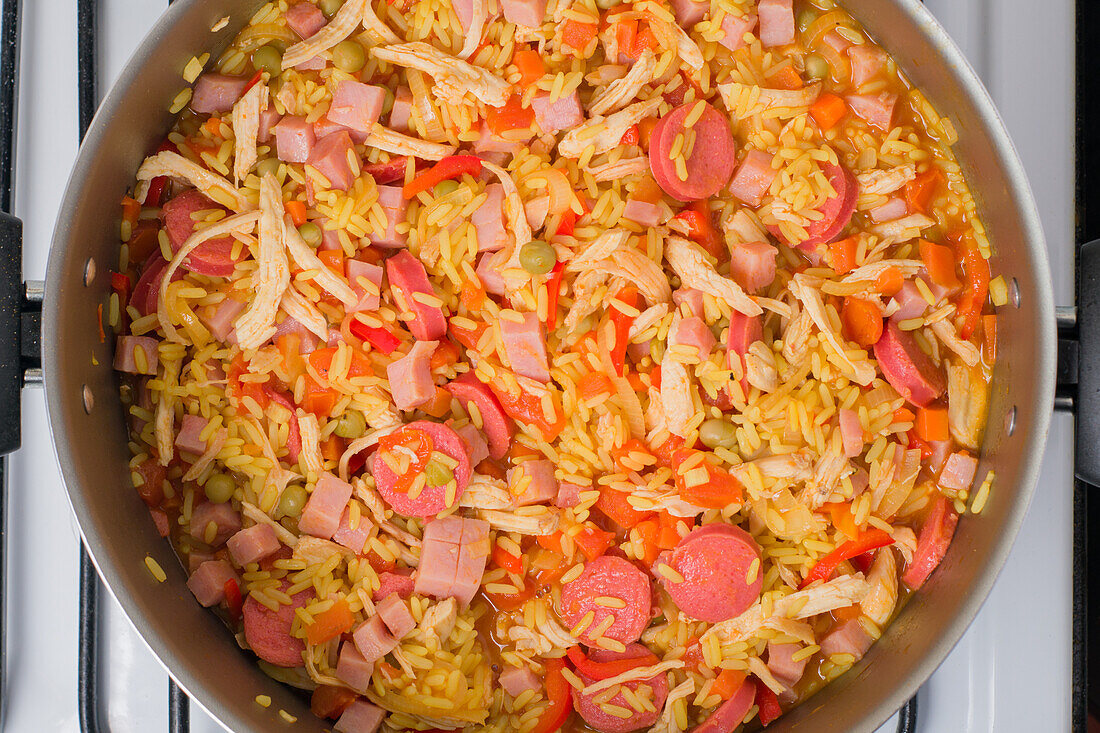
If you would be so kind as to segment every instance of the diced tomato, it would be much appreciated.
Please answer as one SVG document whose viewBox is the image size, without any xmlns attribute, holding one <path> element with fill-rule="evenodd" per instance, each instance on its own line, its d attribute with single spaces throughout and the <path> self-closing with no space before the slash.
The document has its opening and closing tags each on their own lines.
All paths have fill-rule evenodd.
<svg viewBox="0 0 1100 733">
<path fill-rule="evenodd" d="M 573 541 L 589 561 L 603 555 L 611 545 L 614 539 L 613 533 L 600 529 L 587 522 L 582 525 L 582 529 L 573 537 Z"/>
<path fill-rule="evenodd" d="M 494 544 L 492 552 L 492 557 L 494 564 L 510 573 L 520 575 L 524 574 L 522 557 L 514 555 L 505 550 L 498 544 Z"/>
<path fill-rule="evenodd" d="M 744 489 L 741 483 L 730 473 L 710 463 L 704 456 L 703 460 L 685 472 L 681 469 L 682 464 L 690 458 L 702 453 L 688 447 L 676 451 L 673 458 L 675 465 L 675 483 L 681 498 L 690 503 L 701 507 L 722 509 L 730 504 L 740 502 L 743 496 Z M 702 484 L 694 484 L 695 474 L 700 469 L 705 469 L 708 479 Z"/>
<path fill-rule="evenodd" d="M 598 33 L 598 25 L 594 23 L 583 23 L 571 18 L 566 20 L 562 28 L 562 42 L 577 51 L 581 51 L 585 50 Z"/>
<path fill-rule="evenodd" d="M 336 600 L 334 604 L 327 610 L 313 615 L 313 623 L 305 627 L 307 641 L 311 644 L 317 645 L 322 644 L 351 630 L 355 620 L 346 600 L 341 598 Z"/>
<path fill-rule="evenodd" d="M 513 393 L 494 382 L 489 385 L 505 412 L 513 419 L 538 428 L 547 442 L 555 440 L 565 426 L 565 419 L 560 399 L 556 393 L 550 392 L 550 398 L 554 419 L 548 418 L 544 411 L 541 397 L 527 392 L 520 389 L 518 393 Z"/>
<path fill-rule="evenodd" d="M 490 131 L 499 136 L 504 133 L 514 130 L 525 130 L 531 128 L 535 120 L 533 108 L 529 107 L 524 107 L 522 103 L 522 95 L 517 93 L 512 95 L 502 107 L 487 107 L 485 119 Z"/>
<path fill-rule="evenodd" d="M 235 623 L 240 621 L 242 617 L 243 607 L 243 603 L 241 593 L 237 581 L 231 578 L 225 582 L 223 589 L 227 608 L 231 618 Z"/>
</svg>

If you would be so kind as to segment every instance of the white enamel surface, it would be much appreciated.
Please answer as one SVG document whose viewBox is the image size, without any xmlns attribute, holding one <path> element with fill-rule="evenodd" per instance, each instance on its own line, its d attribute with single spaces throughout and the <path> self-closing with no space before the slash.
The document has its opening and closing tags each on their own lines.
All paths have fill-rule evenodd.
<svg viewBox="0 0 1100 733">
<path fill-rule="evenodd" d="M 1070 672 L 1072 421 L 1056 415 L 1039 486 L 1028 517 L 995 590 L 968 634 L 920 693 L 920 732 L 1069 730 Z M 24 395 L 24 448 L 12 458 L 8 526 L 8 653 L 5 730 L 77 732 L 76 660 L 78 539 L 53 455 L 41 392 L 30 390 Z M 1073 0 L 1046 0 L 1039 12 L 1030 0 L 927 0 L 927 4 L 956 38 L 989 87 L 1020 150 L 1038 200 L 1049 245 L 1057 305 L 1070 305 L 1073 291 Z M 25 225 L 25 277 L 35 279 L 44 277 L 49 239 L 65 179 L 76 152 L 76 17 L 74 0 L 37 0 L 23 3 L 24 22 L 16 208 Z M 114 733 L 166 730 L 167 676 L 108 597 L 102 608 L 102 672 L 108 702 L 103 723 Z M 163 0 L 100 0 L 100 80 L 104 91 L 165 5 Z M 222 728 L 192 706 L 192 731 L 214 733 Z M 893 733 L 893 721 L 881 731 Z"/>
</svg>

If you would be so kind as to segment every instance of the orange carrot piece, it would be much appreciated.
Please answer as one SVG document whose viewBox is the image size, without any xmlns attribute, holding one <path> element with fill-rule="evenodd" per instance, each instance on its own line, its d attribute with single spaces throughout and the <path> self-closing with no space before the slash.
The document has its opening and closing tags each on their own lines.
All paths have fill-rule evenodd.
<svg viewBox="0 0 1100 733">
<path fill-rule="evenodd" d="M 914 426 L 918 437 L 925 441 L 944 441 L 949 439 L 948 410 L 943 407 L 922 407 L 918 409 Z"/>
<path fill-rule="evenodd" d="M 305 203 L 297 200 L 285 202 L 284 207 L 286 211 L 290 216 L 295 226 L 300 228 L 307 220 L 307 209 Z"/>
<path fill-rule="evenodd" d="M 868 348 L 874 345 L 882 335 L 883 329 L 883 316 L 878 306 L 872 301 L 851 296 L 845 298 L 841 316 L 845 336 L 863 348 Z"/>
<path fill-rule="evenodd" d="M 848 107 L 844 100 L 838 96 L 830 93 L 821 94 L 810 110 L 810 114 L 821 129 L 827 131 L 833 128 L 847 115 Z"/>
</svg>

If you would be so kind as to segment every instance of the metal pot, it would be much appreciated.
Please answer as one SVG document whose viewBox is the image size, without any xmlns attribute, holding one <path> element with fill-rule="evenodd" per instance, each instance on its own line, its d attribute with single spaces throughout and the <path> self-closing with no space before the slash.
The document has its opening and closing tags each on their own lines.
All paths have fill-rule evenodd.
<svg viewBox="0 0 1100 733">
<path fill-rule="evenodd" d="M 117 402 L 118 380 L 111 368 L 111 344 L 99 343 L 95 312 L 109 290 L 107 272 L 117 260 L 118 228 L 114 212 L 142 159 L 172 124 L 167 108 L 182 87 L 181 70 L 192 56 L 207 50 L 216 58 L 261 3 L 257 0 L 181 0 L 173 4 L 140 47 L 94 118 L 69 182 L 51 250 L 43 311 L 42 358 L 51 428 L 71 501 L 90 554 L 109 588 L 148 645 L 183 689 L 215 718 L 234 731 L 269 729 L 281 723 L 280 708 L 298 717 L 297 730 L 320 731 L 325 728 L 299 696 L 261 673 L 250 654 L 241 652 L 219 619 L 194 602 L 171 548 L 157 534 L 135 492 L 129 490 L 126 427 Z M 845 5 L 880 40 L 938 109 L 952 118 L 960 137 L 955 149 L 969 179 L 995 250 L 993 268 L 1010 282 L 1010 303 L 1000 310 L 998 361 L 980 474 L 995 468 L 996 487 L 982 515 L 963 519 L 943 566 L 909 602 L 860 664 L 774 724 L 773 730 L 872 731 L 898 709 L 936 669 L 966 629 L 989 592 L 1023 520 L 1036 481 L 1055 391 L 1056 339 L 1053 300 L 1042 230 L 1023 168 L 986 91 L 953 42 L 918 0 L 846 0 Z M 149 555 L 169 572 L 166 583 L 155 582 L 144 564 Z M 253 702 L 258 694 L 270 695 L 274 703 L 266 710 Z M 226 14 L 230 23 L 213 34 L 210 29 Z M 99 275 L 86 278 L 90 261 Z"/>
</svg>

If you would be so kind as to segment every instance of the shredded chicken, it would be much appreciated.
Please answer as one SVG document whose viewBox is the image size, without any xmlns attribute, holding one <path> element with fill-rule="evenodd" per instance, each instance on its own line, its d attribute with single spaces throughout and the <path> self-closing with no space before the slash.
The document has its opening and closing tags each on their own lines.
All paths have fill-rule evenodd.
<svg viewBox="0 0 1100 733">
<path fill-rule="evenodd" d="M 308 565 L 318 565 L 325 562 L 334 555 L 343 556 L 355 556 L 352 551 L 334 542 L 304 534 L 299 537 L 293 553 L 294 559 L 303 561 Z"/>
<path fill-rule="evenodd" d="M 765 393 L 773 391 L 779 387 L 779 380 L 775 356 L 771 349 L 760 340 L 751 345 L 744 357 L 746 377 L 750 385 Z"/>
<path fill-rule="evenodd" d="M 738 284 L 731 279 L 720 275 L 709 263 L 703 250 L 696 244 L 681 237 L 669 237 L 666 242 L 665 257 L 672 269 L 681 280 L 682 287 L 695 288 L 711 295 L 727 303 L 732 309 L 749 316 L 759 315 L 763 312 L 760 306 L 750 298 Z"/>
<path fill-rule="evenodd" d="M 603 262 L 602 266 L 608 273 L 633 283 L 647 302 L 652 304 L 670 301 L 672 296 L 671 288 L 668 279 L 660 265 L 638 250 L 627 246 L 623 246 L 616 249 L 608 259 Z"/>
<path fill-rule="evenodd" d="M 172 394 L 172 390 L 177 387 L 182 364 L 178 359 L 161 360 L 161 380 L 164 385 L 155 409 L 154 420 L 154 430 L 159 461 L 161 465 L 168 466 L 174 456 L 174 423 L 175 413 L 174 406 L 176 399 Z"/>
<path fill-rule="evenodd" d="M 381 438 L 392 432 L 401 425 L 400 419 L 395 416 L 395 421 L 393 425 L 377 428 L 352 441 L 341 455 L 338 465 L 339 477 L 345 481 L 349 480 L 348 465 L 351 459 L 358 454 L 376 445 Z"/>
<path fill-rule="evenodd" d="M 328 322 L 316 307 L 293 287 L 289 285 L 284 292 L 279 305 L 285 312 L 307 328 L 321 340 L 328 341 Z"/>
<path fill-rule="evenodd" d="M 819 331 L 848 371 L 848 376 L 862 386 L 870 385 L 876 375 L 876 368 L 866 360 L 853 361 L 847 353 L 842 336 L 834 330 L 827 317 L 821 294 L 815 286 L 819 282 L 798 272 L 791 280 L 789 286 L 792 292 L 799 300 Z"/>
<path fill-rule="evenodd" d="M 268 107 L 268 88 L 263 82 L 259 82 L 246 92 L 234 106 L 232 112 L 232 126 L 234 138 L 234 179 L 238 184 L 244 180 L 258 159 L 257 143 L 260 115 Z"/>
<path fill-rule="evenodd" d="M 435 91 L 440 98 L 452 104 L 460 104 L 467 93 L 489 106 L 500 107 L 506 103 L 511 93 L 511 86 L 505 80 L 489 71 L 448 54 L 423 41 L 373 48 L 372 53 L 379 59 L 398 66 L 419 70 L 433 77 Z"/>
<path fill-rule="evenodd" d="M 904 526 L 897 526 L 889 533 L 896 543 L 892 546 L 898 550 L 902 557 L 902 560 L 907 564 L 912 562 L 917 543 L 917 538 L 915 533 L 911 528 Z"/>
<path fill-rule="evenodd" d="M 980 448 L 989 399 L 989 385 L 982 377 L 980 368 L 949 362 L 946 367 L 948 392 L 948 417 L 951 436 L 962 445 L 976 452 Z"/>
<path fill-rule="evenodd" d="M 665 424 L 670 432 L 682 437 L 687 435 L 690 423 L 696 412 L 693 396 L 693 389 L 690 377 L 685 366 L 674 358 L 670 351 L 666 351 L 661 363 L 661 385 L 660 392 Z M 673 329 L 678 320 L 678 315 L 673 316 Z"/>
<path fill-rule="evenodd" d="M 364 20 L 364 8 L 368 4 L 367 0 L 347 0 L 330 22 L 309 38 L 294 44 L 287 48 L 283 55 L 282 68 L 292 68 L 335 46 L 349 37 Z"/>
<path fill-rule="evenodd" d="M 592 269 L 599 269 L 603 260 L 611 256 L 614 252 L 627 243 L 631 234 L 628 230 L 621 228 L 613 228 L 602 231 L 596 238 L 579 248 L 575 257 L 566 264 L 566 272 L 577 272 Z"/>
<path fill-rule="evenodd" d="M 769 689 L 777 695 L 782 694 L 787 691 L 787 687 L 776 679 L 766 664 L 758 657 L 750 657 L 748 660 L 748 667 L 750 672 L 755 676 Z"/>
<path fill-rule="evenodd" d="M 679 59 L 687 66 L 695 71 L 699 71 L 706 63 L 704 55 L 697 44 L 691 39 L 686 30 L 676 22 L 667 18 L 668 10 L 654 2 L 656 9 L 652 12 L 646 12 L 649 2 L 634 6 L 645 14 L 647 21 L 659 44 L 663 48 L 676 48 Z"/>
<path fill-rule="evenodd" d="M 644 155 L 639 155 L 634 157 L 624 158 L 616 161 L 588 167 L 587 170 L 596 182 L 603 182 L 622 179 L 636 175 L 643 175 L 649 172 L 649 164 L 648 157 Z"/>
<path fill-rule="evenodd" d="M 666 698 L 661 714 L 648 733 L 683 733 L 684 729 L 679 727 L 674 706 L 678 701 L 690 699 L 695 693 L 695 683 L 693 678 L 689 677 L 671 690 Z"/>
<path fill-rule="evenodd" d="M 486 0 L 471 0 L 471 13 L 470 26 L 466 29 L 463 46 L 459 53 L 458 58 L 465 60 L 471 57 L 481 44 L 484 29 L 489 20 L 489 12 Z"/>
<path fill-rule="evenodd" d="M 968 366 L 973 367 L 979 363 L 981 357 L 978 348 L 970 342 L 962 339 L 957 332 L 953 323 L 948 318 L 944 318 L 931 324 L 931 329 L 945 346 L 960 357 Z"/>
<path fill-rule="evenodd" d="M 807 450 L 801 450 L 790 453 L 762 457 L 734 466 L 731 470 L 736 475 L 755 469 L 764 477 L 771 479 L 782 479 L 792 482 L 809 481 L 813 476 L 814 461 L 812 453 Z"/>
<path fill-rule="evenodd" d="M 284 243 L 285 234 L 284 211 L 281 188 L 274 175 L 268 174 L 261 179 L 260 202 L 258 270 L 253 276 L 253 301 L 235 323 L 239 344 L 243 350 L 256 348 L 272 337 L 276 329 L 275 320 L 279 305 L 290 281 L 289 269 Z"/>
<path fill-rule="evenodd" d="M 636 317 L 631 325 L 628 335 L 632 340 L 649 329 L 662 321 L 669 312 L 669 304 L 664 302 L 651 306 L 643 311 Z"/>
<path fill-rule="evenodd" d="M 630 68 L 629 72 L 623 77 L 613 81 L 604 89 L 593 96 L 588 108 L 589 115 L 603 115 L 619 110 L 631 102 L 645 85 L 653 80 L 653 76 L 656 66 L 656 56 L 650 49 L 646 48 Z"/>
<path fill-rule="evenodd" d="M 307 472 L 319 475 L 324 471 L 324 459 L 321 453 L 320 442 L 320 428 L 317 417 L 313 414 L 298 409 L 298 422 L 301 439 L 301 446 L 300 461 Z"/>
<path fill-rule="evenodd" d="M 906 163 L 887 169 L 873 169 L 856 174 L 860 195 L 886 195 L 899 190 L 907 183 L 916 178 L 915 164 Z"/>
<path fill-rule="evenodd" d="M 281 543 L 289 547 L 293 548 L 299 543 L 299 537 L 288 530 L 255 505 L 247 501 L 242 501 L 241 504 L 242 513 L 251 520 L 259 524 L 265 524 L 273 529 Z"/>
<path fill-rule="evenodd" d="M 299 269 L 309 271 L 316 271 L 312 281 L 350 308 L 358 303 L 359 299 L 349 284 L 342 278 L 322 263 L 315 250 L 306 243 L 296 228 L 285 223 L 285 242 L 288 252 Z"/>
<path fill-rule="evenodd" d="M 135 176 L 140 183 L 134 196 L 139 200 L 144 200 L 148 192 L 149 184 L 155 177 L 166 176 L 184 180 L 217 203 L 224 205 L 236 212 L 249 212 L 256 208 L 231 182 L 174 152 L 163 151 L 145 159 Z"/>
<path fill-rule="evenodd" d="M 459 506 L 467 508 L 493 510 L 506 510 L 514 507 L 514 498 L 505 482 L 479 473 L 474 473 L 469 482 L 459 501 Z"/>
<path fill-rule="evenodd" d="M 617 686 L 636 681 L 645 680 L 665 673 L 674 669 L 680 669 L 684 667 L 684 662 L 680 659 L 674 659 L 659 662 L 654 665 L 633 668 L 614 676 L 594 681 L 586 685 L 582 691 L 584 695 L 590 696 Z"/>
<path fill-rule="evenodd" d="M 813 482 L 807 487 L 802 498 L 807 505 L 815 509 L 819 507 L 828 500 L 842 477 L 851 471 L 847 457 L 827 450 L 819 458 L 814 468 Z"/>
<path fill-rule="evenodd" d="M 739 642 L 750 638 L 757 632 L 763 629 L 772 629 L 809 643 L 813 643 L 814 639 L 813 631 L 808 624 L 786 617 L 773 608 L 773 615 L 764 617 L 762 605 L 758 601 L 739 616 L 713 625 L 701 636 L 701 642 L 705 644 L 710 637 L 717 636 L 720 642 L 725 644 Z M 780 600 L 784 601 L 789 598 L 799 595 L 800 591 L 786 596 Z"/>
<path fill-rule="evenodd" d="M 738 243 L 768 242 L 768 234 L 759 221 L 749 210 L 743 207 L 738 207 L 734 213 L 726 218 L 724 222 L 727 235 L 734 234 Z"/>
<path fill-rule="evenodd" d="M 890 259 L 858 267 L 841 279 L 841 283 L 874 282 L 884 272 L 892 268 L 897 270 L 904 277 L 912 276 L 921 270 L 924 266 L 923 262 L 916 260 Z"/>
<path fill-rule="evenodd" d="M 216 431 L 208 442 L 207 447 L 201 456 L 197 459 L 183 476 L 183 481 L 193 481 L 200 477 L 207 467 L 212 464 L 224 445 L 228 436 L 228 432 L 223 428 Z"/>
<path fill-rule="evenodd" d="M 277 91 L 274 95 L 275 101 L 279 103 L 276 107 L 277 111 L 281 105 L 286 114 L 293 115 L 298 113 L 298 106 L 297 93 L 293 84 L 284 80 Z"/>
<path fill-rule="evenodd" d="M 815 584 L 775 601 L 772 611 L 777 615 L 798 619 L 803 619 L 861 602 L 870 589 L 862 573 L 856 573 L 851 575 L 843 575 L 819 585 Z"/>
<path fill-rule="evenodd" d="M 728 109 L 733 110 L 739 109 L 738 101 L 746 94 L 755 100 L 749 111 L 751 114 L 768 113 L 784 118 L 796 117 L 810 107 L 817 99 L 821 90 L 821 83 L 817 82 L 806 86 L 798 90 L 767 89 L 737 82 L 730 82 L 716 86 Z"/>
<path fill-rule="evenodd" d="M 557 530 L 560 520 L 559 514 L 544 507 L 530 507 L 541 511 L 529 513 L 509 512 L 494 510 L 478 510 L 477 517 L 488 522 L 495 531 L 514 532 L 525 535 L 542 536 L 552 534 Z"/>
<path fill-rule="evenodd" d="M 892 221 L 879 224 L 871 228 L 872 232 L 887 242 L 899 242 L 918 237 L 923 230 L 936 224 L 935 220 L 923 214 L 917 213 Z"/>
<path fill-rule="evenodd" d="M 425 610 L 419 626 L 420 634 L 426 638 L 434 636 L 441 644 L 447 640 L 453 630 L 457 620 L 458 605 L 456 599 L 451 596 L 436 603 L 432 604 Z"/>
<path fill-rule="evenodd" d="M 454 153 L 456 147 L 452 145 L 428 141 L 395 132 L 376 123 L 364 144 L 397 155 L 408 155 L 427 160 L 440 160 Z"/>
<path fill-rule="evenodd" d="M 631 126 L 656 113 L 663 99 L 659 96 L 648 100 L 632 104 L 606 117 L 596 116 L 565 134 L 558 145 L 558 153 L 565 157 L 580 158 L 590 146 L 594 149 L 593 155 L 599 155 L 607 152 L 619 145 L 622 137 Z"/>
<path fill-rule="evenodd" d="M 370 0 L 363 3 L 362 21 L 362 25 L 377 45 L 401 43 L 401 39 L 378 17 L 374 10 Z"/>
<path fill-rule="evenodd" d="M 892 615 L 898 599 L 897 568 L 895 556 L 892 549 L 888 547 L 876 553 L 874 561 L 867 575 L 867 580 L 870 590 L 860 603 L 863 614 L 880 627 L 885 626 Z"/>
<path fill-rule="evenodd" d="M 781 354 L 789 366 L 788 371 L 796 369 L 804 360 L 808 351 L 808 340 L 813 326 L 813 322 L 806 310 L 802 309 L 789 321 L 783 336 Z M 788 378 L 789 374 L 784 374 L 784 379 Z"/>
<path fill-rule="evenodd" d="M 505 210 L 517 247 L 531 241 L 533 234 L 527 221 L 522 198 L 516 185 L 510 174 L 503 168 L 491 162 L 483 161 L 483 167 L 497 177 L 504 191 L 505 205 Z"/>
</svg>

